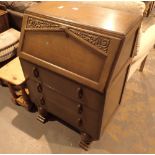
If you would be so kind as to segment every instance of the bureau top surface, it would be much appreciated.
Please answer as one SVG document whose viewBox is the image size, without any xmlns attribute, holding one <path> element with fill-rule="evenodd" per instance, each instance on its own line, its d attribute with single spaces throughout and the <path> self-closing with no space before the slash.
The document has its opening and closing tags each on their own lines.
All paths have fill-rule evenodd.
<svg viewBox="0 0 155 155">
<path fill-rule="evenodd" d="M 28 9 L 27 9 L 26 13 L 35 15 L 39 16 L 43 16 L 50 17 L 65 21 L 76 23 L 82 25 L 89 26 L 97 28 L 116 33 L 120 34 L 124 34 L 128 33 L 131 28 L 134 27 L 141 18 L 141 15 L 133 14 L 128 12 L 115 10 L 99 7 L 93 5 L 89 5 L 83 4 L 79 2 L 45 2 L 39 4 L 35 6 L 33 6 Z"/>
</svg>

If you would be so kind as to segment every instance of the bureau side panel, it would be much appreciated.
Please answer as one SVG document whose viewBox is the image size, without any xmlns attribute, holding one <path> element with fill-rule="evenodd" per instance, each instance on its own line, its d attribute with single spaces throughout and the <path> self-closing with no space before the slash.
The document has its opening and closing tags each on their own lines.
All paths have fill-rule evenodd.
<svg viewBox="0 0 155 155">
<path fill-rule="evenodd" d="M 130 64 L 131 57 L 133 56 L 135 49 L 134 51 L 137 36 L 138 28 L 137 29 L 133 29 L 128 35 L 125 40 L 124 44 L 121 51 L 120 50 L 120 54 L 116 60 L 115 64 L 114 65 L 112 73 L 112 77 L 109 82 L 109 84 L 107 88 L 105 99 L 105 103 L 103 115 L 102 126 L 102 132 L 103 130 L 113 115 L 119 105 L 120 104 L 124 89 L 129 68 Z"/>
<path fill-rule="evenodd" d="M 110 82 L 112 83 L 115 79 L 120 73 L 120 72 L 128 67 L 131 62 L 131 60 L 135 54 L 136 52 L 136 48 L 135 44 L 137 44 L 137 38 L 138 30 L 140 30 L 136 27 L 137 28 L 132 29 L 132 31 L 130 31 L 126 37 L 126 40 L 125 38 L 124 44 L 121 50 L 120 55 L 118 55 L 118 57 L 115 62 L 115 67 L 113 68 L 111 80 Z"/>
</svg>

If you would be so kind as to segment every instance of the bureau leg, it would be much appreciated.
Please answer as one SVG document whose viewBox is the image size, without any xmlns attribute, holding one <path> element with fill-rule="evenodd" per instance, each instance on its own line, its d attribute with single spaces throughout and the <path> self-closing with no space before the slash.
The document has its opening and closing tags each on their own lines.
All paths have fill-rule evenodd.
<svg viewBox="0 0 155 155">
<path fill-rule="evenodd" d="M 42 123 L 46 123 L 48 120 L 48 114 L 46 110 L 41 107 L 39 107 L 38 110 L 39 113 L 37 117 L 37 120 L 41 122 Z"/>
<path fill-rule="evenodd" d="M 88 151 L 89 146 L 92 141 L 91 135 L 90 137 L 89 135 L 85 133 L 81 133 L 81 140 L 79 144 L 79 146 L 85 150 L 86 151 Z"/>
</svg>

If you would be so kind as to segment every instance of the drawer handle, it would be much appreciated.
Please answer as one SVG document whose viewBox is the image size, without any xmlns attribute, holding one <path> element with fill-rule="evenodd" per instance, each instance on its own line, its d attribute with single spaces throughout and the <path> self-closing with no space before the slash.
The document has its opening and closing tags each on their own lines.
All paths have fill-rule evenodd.
<svg viewBox="0 0 155 155">
<path fill-rule="evenodd" d="M 40 103 L 41 105 L 45 105 L 45 101 L 43 97 L 40 98 Z"/>
<path fill-rule="evenodd" d="M 77 104 L 78 112 L 80 115 L 83 111 L 83 105 L 82 104 L 78 104 L 78 106 Z"/>
<path fill-rule="evenodd" d="M 78 126 L 82 126 L 82 122 L 83 123 L 81 118 L 80 118 L 76 121 L 78 122 Z"/>
<path fill-rule="evenodd" d="M 39 93 L 40 92 L 41 93 L 43 89 L 42 88 L 42 87 L 40 83 L 37 85 L 37 89 Z"/>
<path fill-rule="evenodd" d="M 83 89 L 82 88 L 79 88 L 77 89 L 78 97 L 79 98 L 81 99 L 83 96 Z"/>
<path fill-rule="evenodd" d="M 35 66 L 33 69 L 33 73 L 36 78 L 40 77 L 39 76 L 39 72 L 37 68 Z"/>
</svg>

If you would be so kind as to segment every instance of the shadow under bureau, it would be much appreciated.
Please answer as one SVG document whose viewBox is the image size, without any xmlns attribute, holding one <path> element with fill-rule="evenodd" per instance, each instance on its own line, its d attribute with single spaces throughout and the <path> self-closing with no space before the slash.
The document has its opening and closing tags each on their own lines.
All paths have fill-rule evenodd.
<svg viewBox="0 0 155 155">
<path fill-rule="evenodd" d="M 69 124 L 77 130 L 81 135 L 81 139 L 80 146 L 86 150 L 91 141 L 99 139 L 102 132 L 118 106 L 121 100 L 131 60 L 135 52 L 135 44 L 142 17 L 139 15 L 98 7 L 81 4 L 78 2 L 44 2 L 28 9 L 24 15 L 19 51 L 18 52 L 24 73 L 25 77 L 27 80 L 27 86 L 30 92 L 30 97 L 32 101 L 38 108 L 39 115 L 38 118 L 41 122 L 45 122 L 46 120 L 47 113 L 51 113 Z"/>
</svg>

